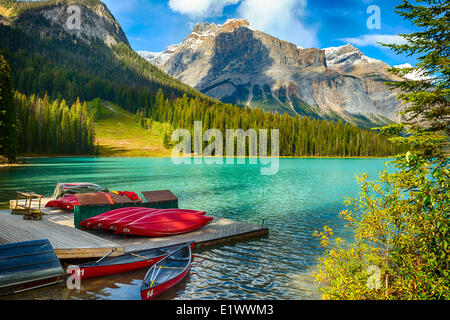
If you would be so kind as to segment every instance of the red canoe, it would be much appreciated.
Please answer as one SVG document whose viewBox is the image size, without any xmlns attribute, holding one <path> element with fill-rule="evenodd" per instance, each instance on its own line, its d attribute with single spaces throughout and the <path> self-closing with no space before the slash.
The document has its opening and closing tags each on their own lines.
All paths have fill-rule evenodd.
<svg viewBox="0 0 450 320">
<path fill-rule="evenodd" d="M 144 300 L 150 300 L 171 288 L 180 282 L 189 272 L 192 260 L 192 253 L 191 251 L 193 243 L 186 245 L 154 264 L 148 271 L 140 288 L 141 294 L 141 298 Z"/>
<path fill-rule="evenodd" d="M 136 220 L 140 218 L 149 214 L 159 212 L 159 209 L 147 208 L 137 208 L 137 209 L 119 214 L 113 215 L 99 220 L 95 223 L 96 227 L 106 230 L 113 230 L 117 229 L 112 225 L 121 221 L 128 221 L 128 223 Z"/>
<path fill-rule="evenodd" d="M 89 229 L 100 228 L 108 230 L 116 230 L 119 226 L 127 224 L 149 214 L 158 212 L 165 211 L 177 210 L 183 212 L 191 212 L 201 214 L 207 213 L 203 211 L 188 210 L 184 209 L 159 209 L 140 207 L 126 207 L 109 211 L 93 217 L 86 219 L 79 223 L 79 225 L 85 228 Z"/>
<path fill-rule="evenodd" d="M 190 232 L 198 229 L 209 223 L 213 218 L 195 213 L 176 211 L 171 211 L 161 212 L 147 215 L 142 218 L 123 226 L 119 227 L 115 232 L 115 234 L 137 235 L 144 236 L 164 236 L 180 234 Z"/>
<path fill-rule="evenodd" d="M 172 212 L 190 213 L 194 213 L 202 215 L 206 214 L 206 212 L 202 211 L 191 210 L 185 209 L 151 209 L 155 211 L 144 211 L 144 210 L 130 214 L 119 219 L 115 219 L 114 221 L 108 223 L 102 221 L 102 228 L 106 230 L 115 231 L 119 228 L 126 225 L 136 221 L 148 215 L 152 214 Z"/>
<path fill-rule="evenodd" d="M 125 253 L 124 255 L 109 258 L 106 256 L 95 262 L 79 265 L 79 267 L 72 270 L 72 274 L 75 273 L 79 276 L 81 280 L 89 278 L 104 276 L 114 274 L 122 273 L 149 267 L 186 245 L 186 243 L 175 245 L 166 247 L 143 250 Z"/>
<path fill-rule="evenodd" d="M 134 207 L 127 209 L 116 212 L 113 214 L 106 215 L 100 218 L 90 222 L 90 228 L 108 229 L 110 224 L 120 219 L 128 217 L 132 217 L 133 221 L 141 217 L 154 212 L 156 212 L 159 210 L 151 208 Z"/>
<path fill-rule="evenodd" d="M 55 207 L 64 209 L 73 210 L 75 206 L 81 205 L 80 204 L 76 195 L 71 195 L 58 199 L 49 201 L 45 206 L 46 207 Z"/>
<path fill-rule="evenodd" d="M 136 210 L 139 209 L 143 209 L 140 207 L 124 207 L 126 208 L 121 208 L 108 211 L 93 217 L 84 220 L 79 223 L 79 226 L 89 229 L 93 228 L 93 224 L 98 221 L 113 215 L 118 214 L 124 213 L 134 209 Z"/>
</svg>

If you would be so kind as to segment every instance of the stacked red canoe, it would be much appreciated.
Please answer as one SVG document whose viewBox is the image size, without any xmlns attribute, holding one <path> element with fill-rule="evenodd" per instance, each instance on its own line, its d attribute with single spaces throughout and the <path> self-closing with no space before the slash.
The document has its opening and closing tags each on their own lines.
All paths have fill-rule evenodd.
<svg viewBox="0 0 450 320">
<path fill-rule="evenodd" d="M 209 223 L 214 218 L 206 216 L 204 211 L 200 211 L 183 209 L 158 209 L 138 207 L 127 207 L 109 211 L 83 221 L 78 225 L 88 229 L 102 229 L 112 231 L 116 234 L 121 234 L 145 236 L 164 236 L 180 234 L 190 232 L 198 229 Z"/>
<path fill-rule="evenodd" d="M 64 209 L 73 210 L 75 206 L 79 206 L 80 204 L 76 195 L 71 195 L 58 199 L 49 201 L 45 206 L 46 207 L 52 207 Z"/>
<path fill-rule="evenodd" d="M 83 196 L 90 195 L 90 196 L 94 195 L 98 195 L 102 197 L 104 202 L 109 204 L 113 204 L 115 200 L 110 196 L 116 194 L 114 195 L 125 196 L 132 201 L 137 202 L 142 202 L 142 199 L 140 199 L 135 192 L 125 191 L 114 191 L 110 193 L 106 192 L 99 192 L 69 195 L 61 198 L 49 201 L 44 207 L 49 207 L 73 210 L 75 206 L 85 205 L 84 201 L 86 201 L 86 199 L 83 200 Z"/>
</svg>

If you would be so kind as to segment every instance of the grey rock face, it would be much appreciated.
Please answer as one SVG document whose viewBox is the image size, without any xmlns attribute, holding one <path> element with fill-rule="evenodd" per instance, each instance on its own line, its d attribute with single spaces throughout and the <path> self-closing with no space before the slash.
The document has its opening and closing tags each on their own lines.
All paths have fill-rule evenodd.
<svg viewBox="0 0 450 320">
<path fill-rule="evenodd" d="M 322 50 L 316 49 L 302 49 L 291 43 L 283 41 L 262 32 L 252 29 L 246 20 L 232 19 L 221 25 L 202 23 L 196 25 L 193 31 L 175 51 L 171 52 L 164 63 L 153 62 L 164 71 L 204 93 L 227 102 L 283 113 L 310 115 L 316 115 L 326 119 L 340 118 L 352 122 L 361 116 L 371 119 L 387 118 L 396 122 L 400 102 L 395 100 L 395 94 L 384 85 L 384 81 L 401 81 L 386 71 L 389 66 L 381 61 L 367 57 L 358 49 L 350 45 Z"/>
<path fill-rule="evenodd" d="M 64 4 L 45 7 L 26 14 L 39 15 L 44 17 L 54 25 L 57 25 L 64 29 L 65 32 L 74 35 L 78 38 L 89 42 L 92 39 L 99 39 L 109 46 L 122 42 L 129 46 L 128 40 L 120 25 L 115 19 L 105 5 L 99 1 L 97 4 L 87 7 L 81 4 L 76 6 L 80 9 L 80 22 L 79 27 L 74 27 L 70 24 L 71 18 L 75 12 L 68 10 L 69 6 Z M 45 32 L 44 28 L 41 32 Z"/>
</svg>

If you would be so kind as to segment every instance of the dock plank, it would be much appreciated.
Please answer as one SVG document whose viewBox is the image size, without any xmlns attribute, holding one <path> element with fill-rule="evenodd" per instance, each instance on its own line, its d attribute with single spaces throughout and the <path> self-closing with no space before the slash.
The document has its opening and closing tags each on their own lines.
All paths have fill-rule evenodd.
<svg viewBox="0 0 450 320">
<path fill-rule="evenodd" d="M 269 233 L 268 229 L 264 229 L 257 226 L 222 218 L 215 217 L 211 223 L 200 229 L 195 231 L 183 234 L 165 237 L 152 238 L 127 235 L 115 235 L 106 231 L 90 230 L 86 232 L 94 234 L 100 237 L 114 242 L 125 247 L 125 251 L 129 251 L 142 250 L 161 247 L 171 245 L 178 244 L 190 241 L 195 241 L 198 247 L 202 247 L 224 243 L 238 239 L 266 236 Z"/>
<path fill-rule="evenodd" d="M 123 254 L 124 248 L 120 245 L 112 241 L 107 240 L 71 227 L 55 223 L 48 219 L 47 215 L 41 220 L 34 221 L 30 220 L 24 220 L 21 215 L 11 215 L 9 211 L 0 211 L 0 244 L 42 239 L 48 239 L 54 248 L 58 258 L 63 259 L 93 258 L 100 257 L 111 251 L 112 249 L 116 249 L 115 255 Z"/>
<path fill-rule="evenodd" d="M 222 244 L 232 241 L 265 236 L 270 232 L 267 228 L 233 220 L 215 217 L 209 224 L 198 230 L 183 234 L 165 237 L 144 237 L 128 235 L 115 235 L 109 232 L 100 230 L 79 230 L 74 227 L 74 213 L 65 211 L 43 208 L 44 215 L 42 220 L 37 221 L 23 220 L 22 216 L 12 216 L 8 210 L 0 211 L 0 243 L 5 243 L 39 239 L 49 239 L 57 254 L 60 259 L 91 258 L 101 257 L 113 249 L 118 250 L 112 255 L 118 255 L 124 252 L 157 248 L 192 241 L 196 241 L 196 247 L 202 247 Z"/>
</svg>

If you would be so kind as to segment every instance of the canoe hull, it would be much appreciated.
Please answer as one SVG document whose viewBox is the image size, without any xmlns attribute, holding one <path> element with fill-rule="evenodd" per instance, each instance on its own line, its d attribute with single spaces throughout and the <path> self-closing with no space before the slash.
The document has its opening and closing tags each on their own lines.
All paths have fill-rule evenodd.
<svg viewBox="0 0 450 320">
<path fill-rule="evenodd" d="M 176 228 L 174 224 L 171 224 L 171 228 L 165 223 L 163 224 L 163 228 L 159 227 L 158 228 L 158 224 L 146 224 L 144 223 L 140 224 L 138 220 L 134 221 L 126 221 L 126 220 L 114 222 L 109 225 L 108 230 L 116 233 L 114 234 L 128 234 L 144 236 L 163 236 L 180 234 L 192 231 L 201 228 L 212 220 L 212 218 L 203 216 L 196 224 L 191 224 L 188 226 L 184 226 Z M 162 212 L 155 212 L 144 216 L 143 218 L 148 218 L 152 215 L 162 214 L 166 213 L 161 211 Z M 194 213 L 204 215 L 205 212 Z"/>
<path fill-rule="evenodd" d="M 74 210 L 74 207 L 80 205 L 80 204 L 75 194 L 58 199 L 49 201 L 45 206 L 46 207 L 57 208 L 70 210 Z"/>
<path fill-rule="evenodd" d="M 123 213 L 131 212 L 140 209 L 137 207 L 128 207 L 126 208 L 122 208 L 111 210 L 101 214 L 84 220 L 79 223 L 79 226 L 83 227 L 87 229 L 92 229 L 102 220 L 108 219 L 114 216 L 117 216 L 122 214 Z"/>
<path fill-rule="evenodd" d="M 2 287 L 0 287 L 0 296 L 2 296 L 19 293 L 25 291 L 36 289 L 47 286 L 60 283 L 63 281 L 63 276 L 55 276 L 47 278 L 26 282 L 22 283 L 18 283 Z"/>
<path fill-rule="evenodd" d="M 191 226 L 188 228 L 178 229 L 180 228 L 173 228 L 173 230 L 166 229 L 166 231 L 159 230 L 153 226 L 149 227 L 144 226 L 140 227 L 126 226 L 119 229 L 114 234 L 119 234 L 128 235 L 126 234 L 148 237 L 161 237 L 181 234 L 188 233 L 199 229 L 203 227 L 213 219 L 210 220 L 206 220 Z"/>
<path fill-rule="evenodd" d="M 141 300 L 151 300 L 170 289 L 182 281 L 187 275 L 190 272 L 192 260 L 192 250 L 195 245 L 194 240 L 179 249 L 173 252 L 153 266 L 153 267 L 148 270 L 141 287 Z M 159 273 L 152 279 L 154 271 L 158 268 L 166 268 L 176 269 L 181 266 L 173 265 L 174 261 L 182 261 L 185 260 L 184 269 L 179 274 L 169 275 L 163 275 Z M 160 279 L 165 279 L 165 277 L 171 277 L 163 282 L 158 283 Z M 146 281 L 152 281 L 150 285 L 146 284 Z M 156 285 L 152 286 L 155 281 L 156 281 Z"/>
<path fill-rule="evenodd" d="M 79 270 L 77 271 L 79 276 L 81 280 L 97 277 L 128 272 L 145 268 L 150 267 L 165 257 L 167 255 L 161 255 L 161 256 L 145 260 L 132 263 L 117 264 L 113 265 L 99 266 L 80 266 Z"/>
<path fill-rule="evenodd" d="M 101 214 L 97 216 L 86 219 L 79 223 L 79 226 L 83 227 L 87 229 L 102 229 L 112 231 L 116 231 L 120 227 L 142 218 L 150 214 L 162 212 L 170 212 L 174 211 L 179 212 L 194 213 L 202 215 L 206 214 L 206 212 L 202 211 L 182 209 L 159 209 L 140 207 L 129 207 L 125 208 L 121 208 L 109 211 Z"/>
<path fill-rule="evenodd" d="M 141 291 L 141 296 L 142 300 L 151 300 L 155 298 L 173 287 L 183 280 L 186 277 L 190 270 L 190 264 L 180 275 L 174 278 L 167 282 L 155 287 Z"/>
<path fill-rule="evenodd" d="M 34 240 L 0 245 L 0 295 L 5 295 L 33 289 L 44 286 L 57 283 L 62 281 L 64 274 L 61 264 L 53 249 L 51 244 L 48 239 L 42 239 L 38 240 Z"/>
<path fill-rule="evenodd" d="M 118 217 L 112 217 L 109 219 L 102 220 L 97 223 L 97 228 L 99 228 L 110 231 L 114 231 L 121 226 L 127 224 L 143 217 L 149 214 L 155 213 L 160 211 L 159 209 L 155 209 L 149 208 L 146 209 L 140 208 L 140 210 L 135 211 L 125 215 Z"/>
<path fill-rule="evenodd" d="M 100 263 L 98 264 L 94 262 L 81 265 L 76 268 L 72 269 L 71 274 L 75 274 L 80 277 L 81 280 L 91 278 L 127 272 L 150 267 L 172 253 L 185 245 L 184 243 L 160 248 L 131 252 L 124 255 L 105 259 Z M 191 251 L 194 245 L 195 244 L 191 244 Z M 135 260 L 137 261 L 130 261 L 130 258 Z"/>
<path fill-rule="evenodd" d="M 92 223 L 91 229 L 101 229 L 108 230 L 110 225 L 116 221 L 129 217 L 141 217 L 144 213 L 141 208 L 135 208 L 128 210 L 124 210 L 121 212 L 98 220 Z M 152 212 L 155 211 L 152 209 L 148 209 L 145 214 Z"/>
<path fill-rule="evenodd" d="M 174 235 L 191 232 L 201 228 L 213 220 L 213 217 L 190 213 L 179 214 L 173 213 L 166 214 L 162 213 L 163 214 L 156 214 L 147 216 L 142 219 L 117 228 L 114 234 L 134 235 L 150 237 L 156 237 Z"/>
</svg>

